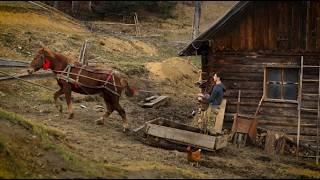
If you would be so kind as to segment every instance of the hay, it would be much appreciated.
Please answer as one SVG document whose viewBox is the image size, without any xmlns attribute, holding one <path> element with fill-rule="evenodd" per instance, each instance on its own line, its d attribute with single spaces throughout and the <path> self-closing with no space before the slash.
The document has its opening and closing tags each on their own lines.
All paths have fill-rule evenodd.
<svg viewBox="0 0 320 180">
<path fill-rule="evenodd" d="M 132 43 L 143 51 L 143 53 L 144 53 L 150 56 L 157 56 L 158 54 L 158 53 L 157 49 L 153 46 L 151 45 L 138 40 L 133 40 Z"/>
<path fill-rule="evenodd" d="M 191 84 L 198 79 L 198 76 L 197 69 L 184 59 L 182 58 L 174 57 L 165 60 L 161 62 L 152 62 L 148 63 L 145 65 L 151 74 L 152 79 L 163 80 L 168 80 L 174 83 L 179 84 L 185 80 L 187 80 Z"/>
</svg>

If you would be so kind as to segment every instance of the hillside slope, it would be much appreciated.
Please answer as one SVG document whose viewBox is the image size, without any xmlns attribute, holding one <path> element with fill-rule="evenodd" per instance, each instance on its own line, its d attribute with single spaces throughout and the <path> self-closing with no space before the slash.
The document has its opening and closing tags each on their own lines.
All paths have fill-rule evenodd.
<svg viewBox="0 0 320 180">
<path fill-rule="evenodd" d="M 54 92 L 38 86 L 27 84 L 21 81 L 13 80 L 0 82 L 0 178 L 141 178 L 259 178 L 263 177 L 270 178 L 296 178 L 303 177 L 320 178 L 319 168 L 311 165 L 307 162 L 297 162 L 291 157 L 283 156 L 280 161 L 266 156 L 261 149 L 249 147 L 238 149 L 231 145 L 220 151 L 212 153 L 203 153 L 199 167 L 192 166 L 187 160 L 185 152 L 171 151 L 146 145 L 136 140 L 134 136 L 122 132 L 121 119 L 117 112 L 112 113 L 103 126 L 95 124 L 95 121 L 104 115 L 104 102 L 100 96 L 88 96 L 72 93 L 72 99 L 75 116 L 72 120 L 67 118 L 68 114 L 65 99 L 62 95 L 63 113 L 59 113 L 54 105 L 53 98 Z M 190 125 L 193 119 L 191 113 L 197 110 L 196 94 L 200 91 L 193 84 L 198 78 L 199 57 L 185 58 L 176 57 L 178 50 L 185 44 L 177 41 L 189 41 L 192 23 L 193 7 L 181 4 L 177 8 L 176 15 L 171 19 L 166 20 L 149 17 L 141 22 L 142 37 L 136 37 L 134 27 L 117 25 L 113 26 L 108 22 L 91 22 L 84 26 L 62 14 L 44 8 L 25 1 L 18 2 L 2 1 L 0 5 L 0 57 L 27 61 L 31 61 L 39 49 L 44 46 L 68 56 L 77 61 L 82 44 L 85 40 L 89 41 L 88 55 L 89 63 L 103 69 L 112 68 L 123 72 L 128 80 L 130 85 L 140 90 L 138 95 L 132 98 L 120 97 L 120 104 L 124 107 L 131 129 L 138 127 L 150 120 L 160 117 Z M 201 24 L 201 29 L 213 21 L 229 6 L 230 2 L 205 2 L 203 9 L 203 20 Z M 165 105 L 155 108 L 145 109 L 139 106 L 140 100 L 153 95 L 166 95 L 170 97 L 170 101 Z M 28 79 L 28 80 L 56 90 L 58 86 L 54 78 L 50 77 L 44 79 Z M 23 67 L 11 69 L 0 67 L 0 71 L 5 71 L 11 73 L 26 71 Z"/>
</svg>

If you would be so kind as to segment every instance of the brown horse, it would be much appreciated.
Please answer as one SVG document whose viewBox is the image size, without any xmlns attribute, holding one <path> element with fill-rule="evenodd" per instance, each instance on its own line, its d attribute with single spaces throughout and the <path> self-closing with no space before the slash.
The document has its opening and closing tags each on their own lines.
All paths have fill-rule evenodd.
<svg viewBox="0 0 320 180">
<path fill-rule="evenodd" d="M 107 71 L 104 71 L 100 69 L 93 69 L 86 66 L 76 65 L 72 65 L 70 59 L 63 55 L 58 53 L 52 52 L 50 49 L 42 48 L 37 54 L 33 60 L 30 65 L 31 69 L 27 70 L 30 74 L 41 69 L 48 70 L 46 69 L 51 69 L 57 79 L 58 84 L 61 88 L 56 92 L 54 94 L 54 99 L 56 107 L 62 112 L 62 105 L 58 103 L 58 97 L 65 93 L 66 100 L 68 107 L 69 115 L 69 119 L 73 119 L 73 112 L 72 108 L 71 95 L 72 91 L 77 93 L 89 95 L 101 93 L 105 102 L 107 110 L 103 117 L 99 120 L 97 120 L 97 124 L 104 124 L 104 120 L 115 110 L 118 111 L 119 115 L 122 117 L 124 130 L 128 129 L 128 124 L 125 110 L 121 107 L 119 103 L 119 99 L 123 90 L 124 90 L 126 95 L 130 97 L 134 95 L 134 90 L 130 88 L 126 80 L 122 78 L 120 78 L 119 74 L 111 70 Z"/>
</svg>

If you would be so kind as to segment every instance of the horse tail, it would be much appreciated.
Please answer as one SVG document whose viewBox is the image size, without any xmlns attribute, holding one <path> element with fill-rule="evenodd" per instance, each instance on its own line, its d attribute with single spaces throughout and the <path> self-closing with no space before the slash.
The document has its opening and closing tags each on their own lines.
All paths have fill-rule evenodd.
<svg viewBox="0 0 320 180">
<path fill-rule="evenodd" d="M 124 79 L 121 79 L 121 85 L 124 89 L 124 91 L 127 97 L 132 97 L 137 94 L 137 90 L 129 86 L 128 81 Z"/>
</svg>

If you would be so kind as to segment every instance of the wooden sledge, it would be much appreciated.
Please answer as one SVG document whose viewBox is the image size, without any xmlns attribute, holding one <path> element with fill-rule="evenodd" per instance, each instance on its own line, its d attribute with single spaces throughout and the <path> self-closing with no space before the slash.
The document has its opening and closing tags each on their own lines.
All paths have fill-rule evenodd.
<svg viewBox="0 0 320 180">
<path fill-rule="evenodd" d="M 161 146 L 165 148 L 175 147 L 179 146 L 181 147 L 189 145 L 209 151 L 217 150 L 227 146 L 228 140 L 229 135 L 217 134 L 203 134 L 201 129 L 189 126 L 172 121 L 162 118 L 158 118 L 151 121 L 147 122 L 142 126 L 133 131 L 141 135 L 149 140 L 151 139 L 153 141 L 153 145 Z M 180 149 L 176 148 L 172 148 L 175 149 Z"/>
</svg>

